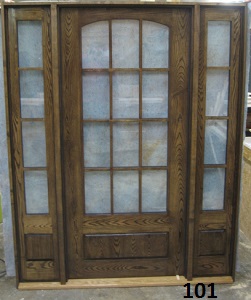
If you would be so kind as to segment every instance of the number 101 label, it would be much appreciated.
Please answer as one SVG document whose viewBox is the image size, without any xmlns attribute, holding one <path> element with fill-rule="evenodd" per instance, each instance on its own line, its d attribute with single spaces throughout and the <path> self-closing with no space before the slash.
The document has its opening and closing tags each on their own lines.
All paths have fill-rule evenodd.
<svg viewBox="0 0 251 300">
<path fill-rule="evenodd" d="M 194 290 L 194 294 L 196 298 L 204 298 L 206 294 L 206 285 L 202 283 L 199 283 L 195 285 Z M 186 296 L 183 297 L 185 298 L 193 298 L 195 297 L 191 295 L 191 285 L 192 284 L 188 283 L 183 286 L 187 288 L 187 292 Z M 207 286 L 209 289 L 210 287 L 211 294 L 206 298 L 217 298 L 217 296 L 215 294 L 214 287 L 214 283 L 212 283 Z"/>
</svg>

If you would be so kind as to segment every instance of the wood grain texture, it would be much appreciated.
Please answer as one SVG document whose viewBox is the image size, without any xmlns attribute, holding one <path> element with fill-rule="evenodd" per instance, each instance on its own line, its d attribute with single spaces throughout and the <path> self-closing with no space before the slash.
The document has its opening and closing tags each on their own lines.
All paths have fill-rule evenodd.
<svg viewBox="0 0 251 300">
<path fill-rule="evenodd" d="M 29 260 L 50 260 L 54 258 L 53 243 L 53 239 L 52 235 L 42 234 L 44 235 L 31 234 L 27 234 L 26 236 L 25 234 L 26 254 L 26 259 Z"/>
<path fill-rule="evenodd" d="M 26 262 L 26 269 L 25 280 L 34 281 L 54 280 L 55 280 L 55 271 L 54 262 L 52 261 L 30 261 Z"/>
<path fill-rule="evenodd" d="M 225 255 L 226 251 L 226 231 L 224 230 L 212 230 L 208 231 L 200 231 L 199 234 L 199 256 L 208 256 L 221 255 Z"/>
<path fill-rule="evenodd" d="M 93 259 L 136 258 L 142 258 L 146 257 L 151 258 L 168 257 L 169 241 L 168 237 L 168 233 L 152 233 L 146 234 L 139 233 L 141 234 L 129 234 L 91 235 L 87 235 L 83 236 L 84 242 L 84 259 Z"/>
<path fill-rule="evenodd" d="M 72 289 L 93 288 L 115 288 L 138 287 L 147 287 L 176 286 L 180 286 L 190 282 L 191 285 L 195 285 L 202 282 L 205 284 L 209 284 L 213 282 L 216 284 L 233 284 L 233 279 L 229 276 L 203 277 L 199 277 L 195 278 L 191 281 L 188 281 L 184 276 L 180 276 L 178 280 L 176 276 L 163 276 L 157 277 L 144 277 L 122 278 L 111 278 L 89 279 L 70 279 L 65 285 L 61 285 L 59 282 L 38 282 L 34 283 L 30 282 L 22 283 L 19 284 L 18 289 L 23 290 L 37 290 L 41 289 L 50 290 Z"/>
</svg>

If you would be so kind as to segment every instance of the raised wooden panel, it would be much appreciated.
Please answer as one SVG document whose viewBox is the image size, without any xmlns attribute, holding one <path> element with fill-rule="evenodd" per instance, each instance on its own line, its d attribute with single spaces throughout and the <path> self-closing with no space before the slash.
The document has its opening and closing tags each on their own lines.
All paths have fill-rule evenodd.
<svg viewBox="0 0 251 300">
<path fill-rule="evenodd" d="M 213 255 L 223 255 L 225 254 L 226 246 L 226 234 L 225 230 L 216 230 L 214 231 L 200 231 L 199 236 L 199 254 L 200 256 Z"/>
<path fill-rule="evenodd" d="M 194 276 L 202 276 L 221 275 L 225 275 L 227 272 L 227 265 L 226 260 L 224 256 L 217 256 L 213 257 L 205 256 L 200 256 L 202 257 L 198 257 L 197 260 L 196 266 L 194 270 Z"/>
<path fill-rule="evenodd" d="M 126 258 L 161 257 L 168 257 L 169 237 L 168 233 L 159 233 L 151 234 L 153 233 L 145 234 L 139 233 L 137 234 L 121 234 L 99 235 L 89 235 L 83 236 L 84 242 L 84 258 L 89 259 Z"/>
<path fill-rule="evenodd" d="M 48 235 L 44 234 L 43 235 L 27 234 L 29 235 L 25 235 L 26 255 L 26 259 L 29 260 L 46 260 L 53 259 L 54 255 L 53 250 L 53 242 L 52 235 Z"/>
<path fill-rule="evenodd" d="M 28 261 L 25 266 L 26 268 L 26 272 L 25 280 L 34 281 L 41 280 L 39 281 L 54 280 L 56 279 L 55 273 L 55 269 L 54 262 L 52 261 Z"/>
</svg>

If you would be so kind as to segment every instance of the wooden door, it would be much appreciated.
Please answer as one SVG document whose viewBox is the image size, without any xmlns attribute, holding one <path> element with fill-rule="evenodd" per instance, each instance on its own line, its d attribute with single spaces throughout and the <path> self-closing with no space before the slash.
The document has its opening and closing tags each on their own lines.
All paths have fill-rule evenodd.
<svg viewBox="0 0 251 300">
<path fill-rule="evenodd" d="M 61 34 L 62 98 L 63 165 L 67 245 L 67 265 L 69 278 L 135 277 L 144 276 L 184 275 L 185 237 L 185 213 L 186 209 L 188 134 L 189 83 L 190 11 L 185 8 L 116 8 L 96 8 L 61 8 L 60 13 Z"/>
</svg>

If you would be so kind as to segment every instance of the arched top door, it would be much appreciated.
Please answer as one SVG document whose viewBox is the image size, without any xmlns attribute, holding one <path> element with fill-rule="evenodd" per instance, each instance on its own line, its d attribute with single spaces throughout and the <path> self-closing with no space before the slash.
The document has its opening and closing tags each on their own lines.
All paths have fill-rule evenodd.
<svg viewBox="0 0 251 300">
<path fill-rule="evenodd" d="M 187 119 L 189 80 L 189 30 L 190 14 L 187 9 L 145 9 L 111 8 L 96 10 L 87 8 L 82 10 L 74 9 L 62 9 L 61 17 L 62 47 L 62 82 L 64 165 L 68 245 L 70 265 L 69 273 L 72 278 L 147 276 L 184 274 L 184 233 L 186 196 L 187 140 Z"/>
</svg>

